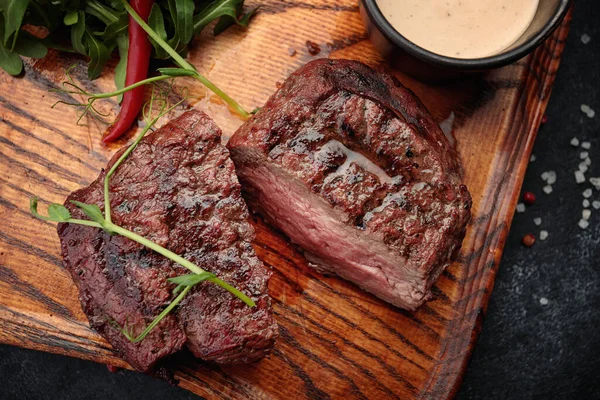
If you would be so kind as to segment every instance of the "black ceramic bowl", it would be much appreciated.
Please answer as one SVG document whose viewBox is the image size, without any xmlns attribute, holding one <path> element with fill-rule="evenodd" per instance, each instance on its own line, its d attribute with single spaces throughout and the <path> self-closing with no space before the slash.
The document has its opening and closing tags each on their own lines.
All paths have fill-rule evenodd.
<svg viewBox="0 0 600 400">
<path fill-rule="evenodd" d="M 501 67 L 509 64 L 527 55 L 540 45 L 557 28 L 569 9 L 571 0 L 540 0 L 537 11 L 531 24 L 525 32 L 513 45 L 496 55 L 477 59 L 462 59 L 443 56 L 432 52 L 418 46 L 401 35 L 387 20 L 378 7 L 375 0 L 359 0 L 360 11 L 370 39 L 381 54 L 397 68 L 410 75 L 423 80 L 441 80 L 459 76 L 470 73 L 484 71 Z"/>
</svg>

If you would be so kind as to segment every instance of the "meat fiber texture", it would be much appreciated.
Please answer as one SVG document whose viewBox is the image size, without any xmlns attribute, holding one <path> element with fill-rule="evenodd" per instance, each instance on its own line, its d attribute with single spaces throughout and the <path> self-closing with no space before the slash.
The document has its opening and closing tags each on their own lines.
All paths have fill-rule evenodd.
<svg viewBox="0 0 600 400">
<path fill-rule="evenodd" d="M 256 307 L 250 308 L 235 296 L 214 284 L 203 282 L 194 287 L 179 306 L 165 318 L 139 343 L 131 343 L 116 326 L 128 327 L 137 335 L 160 313 L 173 298 L 172 290 L 176 287 L 166 279 L 191 272 L 160 255 L 124 237 L 110 234 L 96 228 L 72 224 L 59 224 L 58 230 L 64 262 L 79 290 L 81 305 L 91 324 L 133 368 L 149 373 L 163 359 L 186 346 L 196 357 L 221 363 L 248 363 L 258 360 L 271 351 L 278 332 L 271 310 L 271 302 L 267 292 L 267 283 L 271 273 L 255 255 L 251 242 L 254 238 L 254 230 L 247 221 L 248 213 L 227 149 L 220 144 L 221 131 L 204 113 L 190 111 L 144 138 L 110 179 L 110 197 L 113 222 L 175 252 L 241 290 L 256 302 Z M 85 218 L 81 211 L 74 207 L 71 200 L 94 204 L 103 209 L 103 172 L 90 186 L 72 193 L 65 203 L 75 218 Z M 110 160 L 107 170 L 113 165 L 122 153 L 124 148 Z"/>
<path fill-rule="evenodd" d="M 378 73 L 357 61 L 320 59 L 309 63 L 292 74 L 253 119 L 244 124 L 229 141 L 228 146 L 249 205 L 282 231 L 305 252 L 307 258 L 315 268 L 337 274 L 390 303 L 412 311 L 430 297 L 430 288 L 459 251 L 470 217 L 471 197 L 462 180 L 458 156 L 439 127 L 417 97 L 392 76 Z"/>
</svg>

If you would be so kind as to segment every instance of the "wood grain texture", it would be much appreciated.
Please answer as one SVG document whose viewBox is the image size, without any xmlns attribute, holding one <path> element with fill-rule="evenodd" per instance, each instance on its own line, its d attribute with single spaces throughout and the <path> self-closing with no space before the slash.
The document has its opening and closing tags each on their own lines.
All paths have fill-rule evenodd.
<svg viewBox="0 0 600 400">
<path fill-rule="evenodd" d="M 278 234 L 257 219 L 252 220 L 257 231 L 256 250 L 259 257 L 275 271 L 269 285 L 281 334 L 272 356 L 252 366 L 220 366 L 202 363 L 183 354 L 176 364 L 176 374 L 183 387 L 207 398 L 245 399 L 288 398 L 351 398 L 366 399 L 449 398 L 455 394 L 478 335 L 535 136 L 550 94 L 570 21 L 570 14 L 556 33 L 532 55 L 514 64 L 480 77 L 433 88 L 397 73 L 393 73 L 420 96 L 439 122 L 455 113 L 453 134 L 465 169 L 465 180 L 474 198 L 473 216 L 459 259 L 442 275 L 434 289 L 435 298 L 413 313 L 397 309 L 339 278 L 322 276 L 307 266 L 306 260 Z M 91 91 L 112 89 L 112 69 L 96 82 L 86 81 L 84 60 L 52 51 L 46 59 L 27 62 L 25 75 L 16 79 L 0 72 L 0 212 L 5 227 L 0 231 L 0 342 L 126 367 L 102 338 L 90 329 L 79 305 L 76 288 L 61 263 L 55 225 L 35 220 L 28 214 L 28 198 L 37 194 L 43 202 L 62 202 L 70 192 L 90 183 L 118 146 L 106 147 L 99 142 L 106 125 L 86 117 L 87 126 L 75 126 L 76 110 L 62 105 L 50 108 L 58 100 L 70 102 L 79 100 L 68 95 L 47 92 L 65 79 L 64 70 L 75 62 L 74 78 Z M 215 40 L 206 34 L 189 54 L 196 67 L 248 109 L 261 105 L 289 73 L 311 59 L 304 43 L 308 40 L 321 44 L 322 52 L 317 57 L 352 58 L 380 67 L 386 67 L 366 38 L 355 1 L 304 0 L 296 1 L 248 1 L 248 6 L 263 5 L 247 32 L 235 27 Z M 207 111 L 229 136 L 241 123 L 215 97 L 193 82 L 187 82 L 190 96 L 186 105 Z M 117 104 L 105 101 L 100 108 L 114 114 Z"/>
</svg>

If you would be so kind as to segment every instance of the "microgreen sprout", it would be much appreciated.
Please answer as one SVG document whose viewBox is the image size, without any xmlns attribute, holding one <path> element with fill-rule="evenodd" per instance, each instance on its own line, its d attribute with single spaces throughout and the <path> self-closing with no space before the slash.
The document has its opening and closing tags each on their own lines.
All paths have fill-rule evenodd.
<svg viewBox="0 0 600 400">
<path fill-rule="evenodd" d="M 70 201 L 87 216 L 89 220 L 73 218 L 68 208 L 60 204 L 53 203 L 48 206 L 47 217 L 38 213 L 38 199 L 35 197 L 30 200 L 30 210 L 33 215 L 42 220 L 82 225 L 101 229 L 112 235 L 121 235 L 150 249 L 189 270 L 191 274 L 183 275 L 167 279 L 169 282 L 177 285 L 173 291 L 173 296 L 176 296 L 166 308 L 139 334 L 135 335 L 132 327 L 119 328 L 124 335 L 132 342 L 136 343 L 144 339 L 185 297 L 192 288 L 202 282 L 207 281 L 217 285 L 230 292 L 251 307 L 255 306 L 254 301 L 243 293 L 218 277 L 179 255 L 139 235 L 112 222 L 110 199 L 110 179 L 127 157 L 131 154 L 142 139 L 158 120 L 183 102 L 185 98 L 170 107 L 165 97 L 156 94 L 156 86 L 154 86 L 150 100 L 145 106 L 143 112 L 146 124 L 142 131 L 106 174 L 104 181 L 104 214 L 97 204 L 88 204 L 76 201 Z"/>
<path fill-rule="evenodd" d="M 83 117 L 89 113 L 106 118 L 109 114 L 103 113 L 95 107 L 95 102 L 98 100 L 121 96 L 124 93 L 138 87 L 150 84 L 155 84 L 161 81 L 172 79 L 179 77 L 190 76 L 194 74 L 193 72 L 182 68 L 158 68 L 160 75 L 145 79 L 134 84 L 112 92 L 102 93 L 92 93 L 87 91 L 75 82 L 71 75 L 71 71 L 76 65 L 72 65 L 65 73 L 67 79 L 62 83 L 63 89 L 50 89 L 51 92 L 65 93 L 84 96 L 86 99 L 81 103 L 71 103 L 60 100 L 53 104 L 52 109 L 59 104 L 63 104 L 83 108 L 82 112 L 78 115 L 77 124 L 79 125 Z"/>
</svg>

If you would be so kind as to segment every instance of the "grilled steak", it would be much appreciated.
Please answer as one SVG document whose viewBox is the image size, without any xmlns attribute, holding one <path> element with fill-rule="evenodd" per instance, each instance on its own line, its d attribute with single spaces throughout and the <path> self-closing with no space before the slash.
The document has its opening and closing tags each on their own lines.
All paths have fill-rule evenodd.
<svg viewBox="0 0 600 400">
<path fill-rule="evenodd" d="M 461 181 L 461 171 L 456 153 L 421 102 L 395 78 L 377 73 L 365 65 L 354 61 L 321 59 L 308 64 L 291 75 L 254 118 L 243 125 L 230 140 L 228 145 L 249 204 L 303 249 L 308 260 L 318 269 L 329 271 L 358 284 L 362 288 L 399 307 L 414 310 L 430 296 L 430 287 L 460 248 L 470 216 L 471 197 Z"/>
<path fill-rule="evenodd" d="M 114 349 L 137 370 L 148 372 L 162 359 L 186 346 L 198 357 L 222 363 L 244 363 L 258 360 L 272 349 L 278 331 L 271 312 L 267 286 L 270 273 L 257 258 L 250 243 L 254 237 L 254 231 L 247 221 L 248 214 L 228 151 L 220 143 L 221 131 L 204 113 L 190 111 L 144 138 L 111 178 L 110 185 L 112 217 L 116 224 L 133 231 L 173 251 L 218 276 L 250 296 L 258 304 L 252 309 L 224 289 L 206 281 L 195 286 L 178 308 L 171 313 L 141 342 L 133 344 L 114 325 L 127 326 L 137 335 L 152 321 L 173 298 L 172 291 L 176 285 L 167 282 L 167 278 L 189 273 L 186 269 L 134 242 L 121 236 L 112 236 L 99 229 L 71 224 L 60 224 L 58 228 L 64 262 L 79 289 L 81 304 L 91 326 L 110 342 Z M 103 172 L 90 186 L 72 193 L 65 203 L 75 218 L 84 218 L 82 213 L 71 204 L 71 199 L 103 207 Z M 116 154 L 109 163 L 109 169 L 125 149 Z"/>
</svg>

